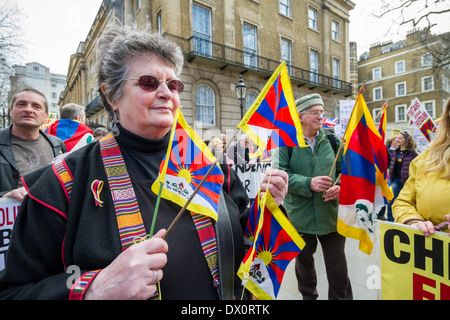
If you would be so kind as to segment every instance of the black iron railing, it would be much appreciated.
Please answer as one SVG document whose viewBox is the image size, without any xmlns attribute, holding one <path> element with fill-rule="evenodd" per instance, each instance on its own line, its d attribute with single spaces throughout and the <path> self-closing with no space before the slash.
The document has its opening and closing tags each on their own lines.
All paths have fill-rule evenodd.
<svg viewBox="0 0 450 320">
<path fill-rule="evenodd" d="M 171 34 L 165 33 L 164 36 L 169 38 L 180 46 L 188 61 L 192 61 L 198 57 L 206 58 L 225 63 L 224 67 L 228 65 L 233 65 L 265 73 L 271 75 L 276 69 L 281 62 L 269 58 L 260 56 L 249 50 L 240 50 L 202 38 L 194 36 L 187 39 L 177 36 Z M 291 81 L 298 84 L 300 86 L 306 84 L 323 87 L 325 89 L 333 90 L 352 95 L 352 87 L 351 83 L 308 70 L 291 65 L 287 65 Z"/>
</svg>

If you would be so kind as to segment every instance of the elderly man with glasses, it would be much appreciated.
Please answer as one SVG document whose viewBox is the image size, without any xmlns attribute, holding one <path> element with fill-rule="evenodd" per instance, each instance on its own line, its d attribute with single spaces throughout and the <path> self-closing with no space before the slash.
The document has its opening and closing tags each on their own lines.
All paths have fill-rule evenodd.
<svg viewBox="0 0 450 320">
<path fill-rule="evenodd" d="M 296 107 L 299 114 L 305 140 L 309 146 L 305 148 L 293 148 L 285 147 L 277 149 L 273 152 L 274 168 L 278 168 L 287 172 L 289 179 L 288 192 L 283 203 L 293 224 L 306 242 L 306 246 L 296 259 L 296 265 L 295 269 L 298 282 L 298 287 L 305 300 L 317 299 L 318 295 L 316 288 L 317 284 L 317 279 L 313 255 L 316 251 L 318 239 L 320 241 L 324 257 L 329 286 L 328 299 L 352 299 L 352 291 L 348 273 L 345 252 L 345 238 L 338 233 L 336 228 L 340 190 L 339 182 L 335 183 L 339 176 L 342 162 L 342 154 L 336 155 L 341 140 L 333 134 L 322 129 L 324 114 L 324 104 L 322 98 L 319 94 L 311 94 L 296 100 Z M 332 166 L 337 156 L 336 166 Z"/>
</svg>

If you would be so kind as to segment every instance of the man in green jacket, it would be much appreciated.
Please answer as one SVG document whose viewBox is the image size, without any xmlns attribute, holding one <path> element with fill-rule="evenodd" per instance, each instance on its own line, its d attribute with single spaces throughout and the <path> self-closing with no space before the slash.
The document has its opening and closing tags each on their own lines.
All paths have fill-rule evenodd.
<svg viewBox="0 0 450 320">
<path fill-rule="evenodd" d="M 305 140 L 309 146 L 305 148 L 294 148 L 284 147 L 276 149 L 272 156 L 274 168 L 278 168 L 287 172 L 289 177 L 289 183 L 288 192 L 283 202 L 292 223 L 305 240 L 306 245 L 302 251 L 297 257 L 295 270 L 298 282 L 298 287 L 305 300 L 317 299 L 318 295 L 316 288 L 317 284 L 317 279 L 313 255 L 317 247 L 317 240 L 319 240 L 323 251 L 329 285 L 328 299 L 352 299 L 352 291 L 347 268 L 347 263 L 345 255 L 345 238 L 338 233 L 336 227 L 340 189 L 339 182 L 335 183 L 341 171 L 342 157 L 341 151 L 333 168 L 333 166 L 340 143 L 340 139 L 333 134 L 322 130 L 324 107 L 323 100 L 319 94 L 311 94 L 296 100 L 296 107 L 299 114 Z"/>
</svg>

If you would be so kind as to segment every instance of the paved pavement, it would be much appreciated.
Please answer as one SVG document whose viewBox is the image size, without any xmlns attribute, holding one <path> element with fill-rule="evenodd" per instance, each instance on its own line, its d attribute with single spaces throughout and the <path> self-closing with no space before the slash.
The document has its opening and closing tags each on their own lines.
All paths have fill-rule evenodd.
<svg viewBox="0 0 450 320">
<path fill-rule="evenodd" d="M 379 300 L 381 295 L 380 290 L 374 289 L 369 289 L 367 283 L 369 279 L 369 287 L 374 283 L 370 281 L 376 272 L 377 262 L 375 248 L 370 256 L 359 250 L 358 246 L 359 242 L 351 238 L 347 238 L 346 243 L 346 254 L 350 278 L 352 286 L 353 296 L 354 300 Z M 302 296 L 299 292 L 297 286 L 297 280 L 295 274 L 294 267 L 295 261 L 292 261 L 287 268 L 277 300 L 302 300 Z M 319 242 L 315 258 L 318 281 L 318 285 L 317 289 L 319 294 L 318 300 L 328 300 L 328 282 L 326 276 L 324 261 L 321 247 Z"/>
</svg>

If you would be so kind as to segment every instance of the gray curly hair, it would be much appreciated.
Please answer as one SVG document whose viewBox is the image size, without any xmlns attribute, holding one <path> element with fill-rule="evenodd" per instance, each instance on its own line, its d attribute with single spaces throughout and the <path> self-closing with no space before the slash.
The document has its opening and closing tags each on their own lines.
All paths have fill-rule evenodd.
<svg viewBox="0 0 450 320">
<path fill-rule="evenodd" d="M 127 77 L 129 71 L 128 66 L 128 62 L 135 57 L 139 57 L 145 54 L 153 54 L 160 58 L 173 68 L 178 77 L 181 73 L 184 62 L 184 56 L 179 46 L 173 42 L 152 31 L 149 25 L 143 28 L 138 28 L 135 24 L 123 26 L 120 22 L 116 21 L 106 28 L 102 35 L 98 40 L 97 45 L 96 62 L 94 73 L 97 77 L 97 81 L 101 103 L 112 117 L 114 112 L 108 101 L 114 102 L 122 96 L 123 92 L 123 82 Z M 102 82 L 106 84 L 104 94 L 101 89 Z"/>
</svg>

